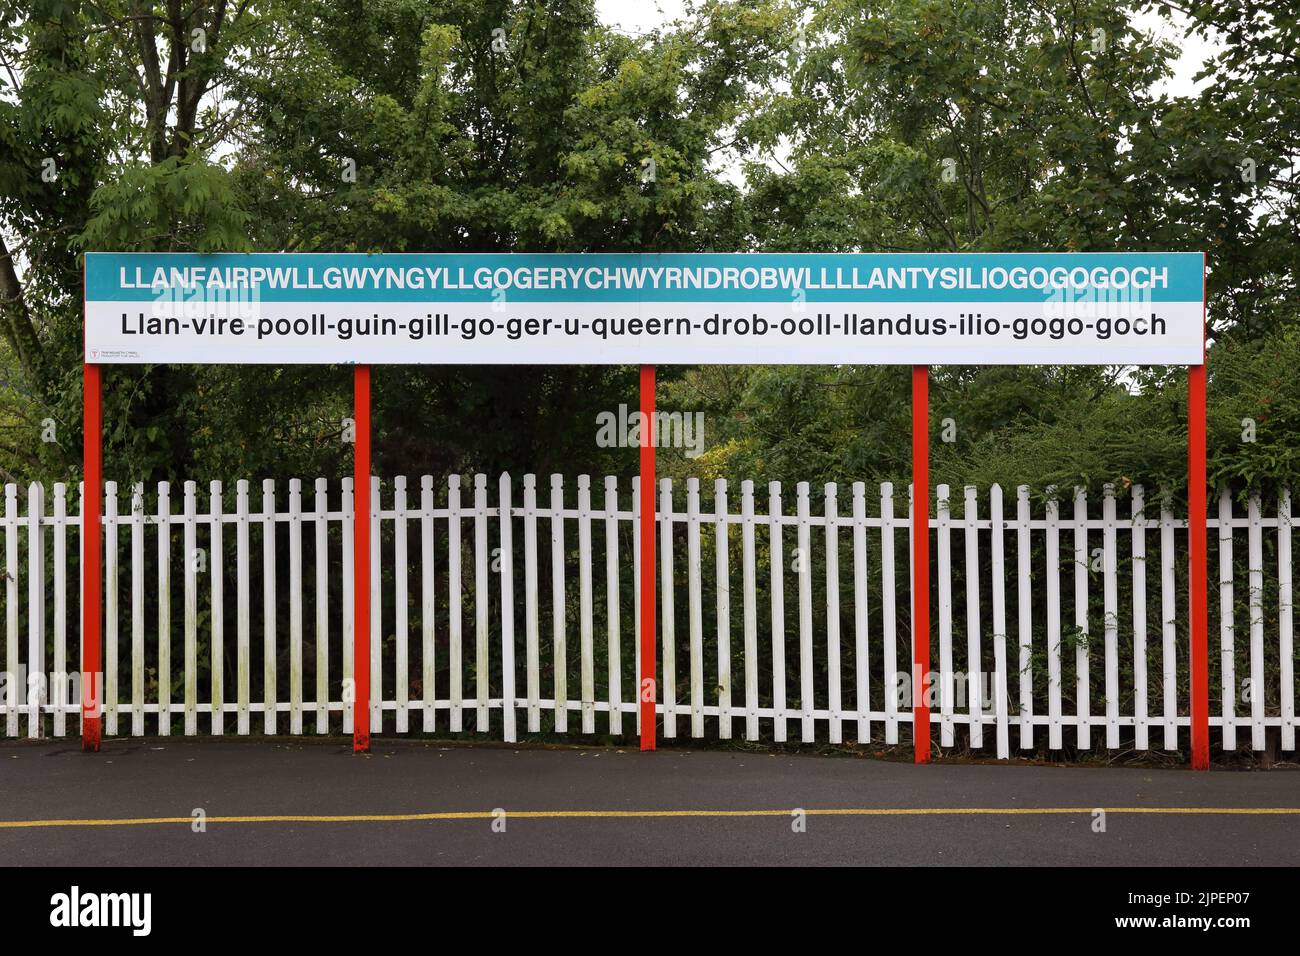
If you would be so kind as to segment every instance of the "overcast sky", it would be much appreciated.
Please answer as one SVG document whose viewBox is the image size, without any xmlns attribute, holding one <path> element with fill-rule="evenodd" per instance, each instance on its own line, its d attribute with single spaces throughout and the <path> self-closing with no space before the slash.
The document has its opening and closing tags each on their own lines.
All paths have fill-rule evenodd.
<svg viewBox="0 0 1300 956">
<path fill-rule="evenodd" d="M 631 33 L 645 32 L 672 19 L 683 17 L 685 10 L 685 0 L 596 0 L 597 12 L 606 24 Z M 1137 18 L 1143 28 L 1155 30 L 1160 37 L 1176 43 L 1183 52 L 1174 65 L 1174 76 L 1163 90 L 1172 95 L 1192 93 L 1196 87 L 1191 80 L 1213 48 L 1198 38 L 1184 38 L 1181 27 L 1174 26 L 1157 14 L 1152 13 Z"/>
</svg>

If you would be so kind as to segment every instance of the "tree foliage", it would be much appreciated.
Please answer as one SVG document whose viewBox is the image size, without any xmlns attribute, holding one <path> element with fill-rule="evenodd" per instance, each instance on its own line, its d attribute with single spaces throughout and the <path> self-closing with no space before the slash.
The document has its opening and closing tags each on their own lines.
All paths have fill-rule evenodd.
<svg viewBox="0 0 1300 956">
<path fill-rule="evenodd" d="M 845 251 L 1206 250 L 1209 255 L 1212 476 L 1239 489 L 1295 481 L 1297 424 L 1286 375 L 1297 356 L 1297 189 L 1300 89 L 1288 56 L 1300 42 L 1300 17 L 1236 0 L 1179 7 L 1128 0 L 705 0 L 684 21 L 638 37 L 599 24 L 591 0 L 194 0 L 0 0 L 0 361 L 0 466 L 11 481 L 75 476 L 80 466 L 81 253 L 86 250 L 504 251 Z M 1177 369 L 950 368 L 935 369 L 933 428 L 952 418 L 957 440 L 936 443 L 936 474 L 954 483 L 1136 481 L 1177 490 L 1184 469 L 1183 374 Z M 343 474 L 349 456 L 339 433 L 351 402 L 347 369 L 151 367 L 111 369 L 106 388 L 109 474 L 121 480 Z M 377 370 L 377 469 L 386 473 L 480 469 L 627 471 L 631 457 L 594 446 L 595 416 L 635 394 L 631 368 L 424 368 Z M 675 472 L 793 480 L 905 477 L 909 399 L 905 369 L 846 367 L 665 370 L 664 404 L 706 413 L 708 450 L 700 459 L 665 456 Z M 1164 93 L 1176 47 L 1148 29 L 1163 20 L 1218 38 L 1195 94 Z M 1244 418 L 1257 421 L 1257 442 L 1241 441 Z M 37 440 L 47 420 L 57 423 L 57 443 Z"/>
</svg>

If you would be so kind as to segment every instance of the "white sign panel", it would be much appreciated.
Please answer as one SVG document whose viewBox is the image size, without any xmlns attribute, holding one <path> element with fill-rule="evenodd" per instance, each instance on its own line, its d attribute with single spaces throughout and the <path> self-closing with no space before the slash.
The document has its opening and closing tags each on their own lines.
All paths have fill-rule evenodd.
<svg viewBox="0 0 1300 956">
<path fill-rule="evenodd" d="M 89 253 L 86 257 L 86 361 L 93 363 L 298 364 L 1201 364 L 1204 354 L 1204 258 L 1201 253 L 991 254 L 553 254 L 217 254 Z"/>
</svg>

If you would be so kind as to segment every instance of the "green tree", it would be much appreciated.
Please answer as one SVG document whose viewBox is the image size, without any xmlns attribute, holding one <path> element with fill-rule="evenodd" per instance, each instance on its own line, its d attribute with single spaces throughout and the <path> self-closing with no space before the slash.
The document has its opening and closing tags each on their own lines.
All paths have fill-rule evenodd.
<svg viewBox="0 0 1300 956">
<path fill-rule="evenodd" d="M 375 6 L 348 2 L 172 2 L 43 0 L 4 8 L 2 41 L 8 69 L 1 98 L 0 234 L 19 243 L 0 257 L 11 390 L 7 413 L 16 433 L 28 434 L 47 408 L 62 422 L 61 445 L 17 454 L 11 469 L 25 478 L 69 474 L 77 469 L 80 250 L 693 250 L 741 244 L 738 187 L 723 176 L 727 155 L 745 148 L 734 129 L 758 88 L 773 82 L 788 14 L 777 2 L 706 3 L 691 22 L 633 39 L 599 27 L 590 2 L 400 0 Z M 350 403 L 345 369 L 114 368 L 106 380 L 110 472 L 121 477 L 336 473 L 345 467 L 339 421 Z M 384 369 L 378 383 L 378 461 L 387 470 L 469 467 L 596 467 L 602 462 L 593 442 L 595 412 L 635 392 L 627 369 L 426 369 Z M 53 184 L 38 177 L 46 154 L 60 164 Z"/>
</svg>

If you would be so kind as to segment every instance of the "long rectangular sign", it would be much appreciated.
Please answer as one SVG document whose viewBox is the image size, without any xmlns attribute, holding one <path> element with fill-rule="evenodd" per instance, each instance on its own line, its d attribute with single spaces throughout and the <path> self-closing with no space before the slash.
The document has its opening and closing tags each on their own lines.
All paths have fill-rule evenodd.
<svg viewBox="0 0 1300 956">
<path fill-rule="evenodd" d="M 240 254 L 88 253 L 86 257 L 86 362 L 96 363 L 295 364 L 1108 364 L 1201 364 L 1204 356 L 1204 256 L 1198 253 L 858 254 Z"/>
</svg>

